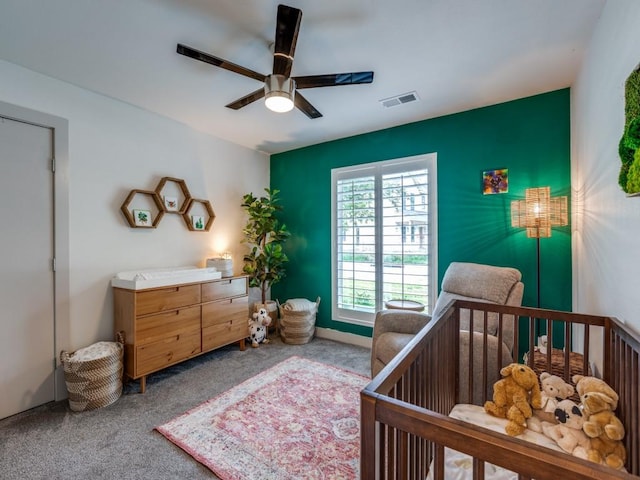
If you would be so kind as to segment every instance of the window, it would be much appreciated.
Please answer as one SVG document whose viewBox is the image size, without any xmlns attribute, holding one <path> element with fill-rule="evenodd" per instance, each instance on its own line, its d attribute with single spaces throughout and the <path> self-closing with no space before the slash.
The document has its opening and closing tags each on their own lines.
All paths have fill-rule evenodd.
<svg viewBox="0 0 640 480">
<path fill-rule="evenodd" d="M 332 170 L 332 313 L 335 320 L 371 326 L 376 312 L 384 308 L 384 303 L 391 299 L 410 299 L 425 304 L 429 312 L 435 299 L 436 269 L 435 227 L 436 223 L 436 169 L 435 154 L 431 154 L 336 169 Z"/>
</svg>

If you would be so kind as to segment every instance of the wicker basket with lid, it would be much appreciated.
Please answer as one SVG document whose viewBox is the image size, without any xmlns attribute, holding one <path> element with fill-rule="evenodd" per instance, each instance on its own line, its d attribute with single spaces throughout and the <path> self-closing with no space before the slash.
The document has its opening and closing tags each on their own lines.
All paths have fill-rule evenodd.
<svg viewBox="0 0 640 480">
<path fill-rule="evenodd" d="M 69 405 L 72 410 L 78 412 L 101 408 L 113 403 L 122 395 L 123 355 L 123 343 L 120 337 L 118 342 L 99 342 L 71 353 L 63 350 L 59 356 L 64 368 L 65 380 L 68 392 Z"/>
</svg>

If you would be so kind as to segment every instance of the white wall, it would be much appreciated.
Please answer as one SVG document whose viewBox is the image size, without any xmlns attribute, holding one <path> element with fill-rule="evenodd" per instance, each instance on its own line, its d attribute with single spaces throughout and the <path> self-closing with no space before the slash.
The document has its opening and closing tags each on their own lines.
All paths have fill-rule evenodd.
<svg viewBox="0 0 640 480">
<path fill-rule="evenodd" d="M 640 61 L 640 2 L 636 0 L 609 0 L 604 9 L 591 43 L 578 79 L 572 90 L 572 178 L 574 201 L 573 242 L 574 276 L 574 311 L 611 315 L 640 331 L 640 303 L 638 297 L 638 286 L 640 270 L 640 198 L 627 198 L 617 183 L 620 164 L 617 149 L 624 125 L 624 82 Z"/>
<path fill-rule="evenodd" d="M 69 121 L 69 157 L 68 164 L 69 292 L 68 317 L 57 320 L 69 334 L 58 340 L 57 351 L 64 349 L 71 351 L 99 340 L 113 339 L 113 315 L 110 279 L 116 272 L 141 268 L 193 264 L 203 266 L 205 259 L 223 251 L 231 251 L 236 269 L 241 269 L 243 248 L 240 243 L 245 217 L 240 206 L 243 194 L 251 191 L 258 195 L 269 183 L 269 159 L 267 155 L 194 131 L 179 123 L 137 108 L 30 71 L 0 60 L 0 101 L 65 118 Z M 166 214 L 156 229 L 134 229 L 129 227 L 120 211 L 120 206 L 132 188 L 153 190 L 164 175 L 184 179 L 193 197 L 210 201 L 217 216 L 208 233 L 188 231 L 180 215 Z M 0 282 L 11 281 L 3 277 L 0 268 Z"/>
</svg>

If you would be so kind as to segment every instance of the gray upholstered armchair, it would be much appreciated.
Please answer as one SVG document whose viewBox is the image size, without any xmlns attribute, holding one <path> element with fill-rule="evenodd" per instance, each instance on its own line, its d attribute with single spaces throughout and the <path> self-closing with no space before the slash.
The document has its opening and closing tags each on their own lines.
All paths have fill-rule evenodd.
<svg viewBox="0 0 640 480">
<path fill-rule="evenodd" d="M 433 316 L 437 317 L 446 306 L 454 299 L 462 299 L 513 306 L 520 306 L 522 301 L 524 286 L 521 280 L 521 273 L 514 268 L 493 266 L 470 263 L 452 262 L 446 271 L 442 283 L 442 289 L 435 306 Z M 390 309 L 378 312 L 374 325 L 371 360 L 372 377 L 378 374 L 392 358 L 403 349 L 419 330 L 431 320 L 431 316 L 416 312 Z M 495 353 L 488 356 L 493 365 L 489 364 L 489 370 L 497 372 L 501 366 L 511 363 L 514 339 L 514 318 L 506 315 L 503 319 L 503 346 L 501 350 L 501 365 L 494 368 L 496 360 L 499 340 L 494 336 L 488 337 L 488 349 Z M 467 371 L 469 363 L 469 330 L 470 320 L 468 315 L 461 318 L 460 349 L 460 364 L 461 372 Z M 489 315 L 487 330 L 492 335 L 498 330 L 497 315 Z M 474 336 L 480 336 L 483 328 L 482 318 L 478 318 L 474 323 Z M 483 392 L 474 388 L 472 403 L 482 403 L 484 396 Z M 460 379 L 460 390 L 464 398 L 469 386 L 461 374 Z M 479 365 L 483 361 L 480 349 L 474 349 L 474 362 Z M 489 386 L 493 384 L 496 379 L 489 379 Z"/>
</svg>

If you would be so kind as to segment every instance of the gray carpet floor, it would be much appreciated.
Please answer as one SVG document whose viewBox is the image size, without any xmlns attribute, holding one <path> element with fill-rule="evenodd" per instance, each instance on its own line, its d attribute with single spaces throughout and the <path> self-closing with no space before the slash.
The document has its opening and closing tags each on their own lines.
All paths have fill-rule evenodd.
<svg viewBox="0 0 640 480">
<path fill-rule="evenodd" d="M 127 384 L 121 398 L 110 406 L 88 412 L 71 412 L 66 401 L 50 403 L 0 421 L 0 478 L 4 480 L 48 479 L 217 479 L 214 474 L 153 429 L 158 426 L 289 357 L 295 355 L 334 365 L 369 376 L 370 349 L 316 338 L 307 344 L 298 346 L 285 344 L 277 339 L 256 349 L 248 348 L 242 353 L 236 345 L 225 347 L 149 376 L 145 394 L 139 394 L 136 383 Z"/>
</svg>

